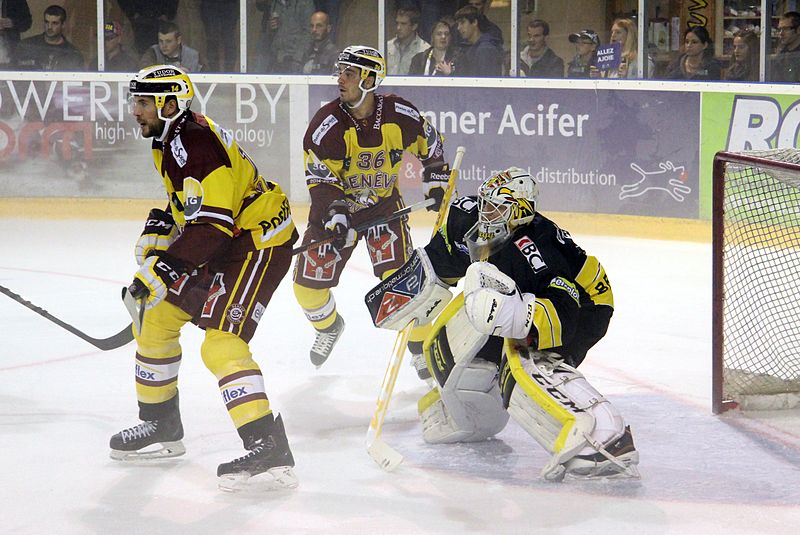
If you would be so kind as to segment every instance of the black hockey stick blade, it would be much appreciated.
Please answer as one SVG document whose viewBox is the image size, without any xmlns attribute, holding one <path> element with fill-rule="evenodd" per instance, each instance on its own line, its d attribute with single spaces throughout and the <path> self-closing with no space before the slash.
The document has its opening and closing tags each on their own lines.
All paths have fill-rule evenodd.
<svg viewBox="0 0 800 535">
<path fill-rule="evenodd" d="M 412 212 L 425 208 L 434 204 L 436 199 L 431 198 L 398 210 L 386 217 L 382 217 L 371 220 L 354 227 L 355 231 L 360 233 L 376 225 L 389 222 L 403 217 Z M 292 255 L 294 255 L 315 247 L 332 242 L 335 239 L 332 235 L 331 237 L 316 241 L 303 245 L 297 247 L 292 250 Z"/>
<path fill-rule="evenodd" d="M 144 311 L 145 309 L 144 304 L 132 296 L 128 288 L 129 287 L 122 287 L 122 300 L 128 312 L 132 319 L 133 332 L 138 334 L 141 333 Z"/>
<path fill-rule="evenodd" d="M 119 332 L 111 337 L 102 339 L 94 338 L 79 330 L 73 326 L 54 316 L 45 310 L 31 303 L 4 286 L 0 285 L 0 293 L 2 293 L 36 313 L 101 350 L 106 351 L 116 349 L 125 345 L 133 340 L 132 324 L 124 328 Z"/>
</svg>

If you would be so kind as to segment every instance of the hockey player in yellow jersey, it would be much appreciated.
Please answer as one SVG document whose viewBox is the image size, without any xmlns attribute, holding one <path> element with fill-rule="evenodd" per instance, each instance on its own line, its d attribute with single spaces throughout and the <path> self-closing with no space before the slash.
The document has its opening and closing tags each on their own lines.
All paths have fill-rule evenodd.
<svg viewBox="0 0 800 535">
<path fill-rule="evenodd" d="M 217 468 L 220 489 L 296 487 L 292 456 L 281 416 L 274 415 L 265 391 L 261 370 L 253 359 L 248 345 L 270 299 L 291 265 L 292 245 L 298 238 L 287 198 L 276 183 L 265 180 L 231 133 L 208 118 L 189 109 L 195 92 L 191 80 L 181 69 L 166 64 L 143 68 L 129 84 L 131 110 L 144 138 L 152 138 L 152 153 L 156 170 L 163 179 L 168 203 L 166 210 L 152 209 L 134 251 L 139 268 L 127 292 L 144 307 L 141 328 L 135 335 L 137 344 L 135 378 L 141 423 L 111 437 L 111 458 L 123 461 L 172 457 L 185 453 L 178 399 L 178 373 L 182 355 L 179 337 L 181 328 L 191 321 L 206 331 L 200 354 L 206 367 L 217 377 L 221 397 L 248 453 Z"/>
<path fill-rule="evenodd" d="M 403 207 L 403 199 L 399 189 L 398 174 L 404 150 L 414 154 L 423 165 L 423 192 L 435 202 L 429 209 L 438 210 L 449 176 L 448 166 L 444 162 L 442 137 L 411 103 L 395 95 L 382 95 L 375 92 L 387 72 L 384 59 L 377 50 L 364 46 L 349 46 L 340 53 L 337 64 L 339 98 L 323 106 L 312 119 L 304 137 L 304 160 L 306 180 L 311 199 L 308 228 L 303 238 L 304 244 L 334 235 L 334 242 L 309 249 L 299 256 L 294 268 L 294 288 L 296 297 L 306 316 L 317 331 L 310 353 L 311 362 L 318 367 L 324 363 L 343 331 L 344 321 L 338 313 L 331 289 L 337 285 L 342 271 L 361 237 L 352 228 L 387 215 Z M 413 248 L 406 218 L 392 222 L 374 225 L 363 234 L 375 275 L 383 279 L 405 262 Z M 420 355 L 425 330 L 417 329 L 411 333 L 409 348 L 414 355 Z"/>
</svg>

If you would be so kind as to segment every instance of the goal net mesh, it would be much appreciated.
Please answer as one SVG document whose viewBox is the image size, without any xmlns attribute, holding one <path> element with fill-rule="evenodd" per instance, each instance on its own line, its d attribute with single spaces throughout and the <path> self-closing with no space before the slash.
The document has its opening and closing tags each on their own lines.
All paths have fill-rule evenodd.
<svg viewBox="0 0 800 535">
<path fill-rule="evenodd" d="M 781 408 L 793 406 L 800 402 L 800 149 L 777 149 L 768 151 L 747 151 L 739 154 L 760 159 L 749 163 L 726 162 L 724 169 L 722 264 L 723 268 L 723 300 L 722 389 L 723 399 L 734 400 L 741 408 Z"/>
</svg>

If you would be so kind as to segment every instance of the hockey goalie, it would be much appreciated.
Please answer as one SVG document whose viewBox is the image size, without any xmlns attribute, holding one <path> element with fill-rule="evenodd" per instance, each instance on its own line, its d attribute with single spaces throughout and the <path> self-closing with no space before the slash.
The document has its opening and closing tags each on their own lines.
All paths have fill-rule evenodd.
<svg viewBox="0 0 800 535">
<path fill-rule="evenodd" d="M 569 233 L 536 211 L 539 184 L 525 170 L 510 167 L 481 184 L 477 195 L 454 200 L 445 223 L 425 248 L 417 249 L 406 265 L 368 294 L 366 300 L 376 326 L 400 330 L 412 320 L 422 324 L 435 320 L 422 348 L 433 387 L 418 403 L 425 441 L 432 444 L 482 441 L 502 431 L 511 417 L 552 456 L 540 474 L 546 480 L 613 478 L 638 478 L 638 456 L 630 429 L 617 409 L 593 387 L 577 369 L 590 349 L 605 335 L 613 312 L 613 293 L 602 264 L 575 243 Z M 453 299 L 448 289 L 463 278 L 463 292 Z"/>
</svg>

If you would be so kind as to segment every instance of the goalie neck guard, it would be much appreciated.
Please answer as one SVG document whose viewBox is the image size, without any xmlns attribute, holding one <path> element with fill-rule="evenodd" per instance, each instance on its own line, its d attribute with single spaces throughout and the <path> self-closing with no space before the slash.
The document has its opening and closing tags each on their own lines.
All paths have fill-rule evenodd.
<svg viewBox="0 0 800 535">
<path fill-rule="evenodd" d="M 504 246 L 514 229 L 533 220 L 536 210 L 539 191 L 537 183 L 527 171 L 517 167 L 511 167 L 494 175 L 478 188 L 478 204 L 479 210 L 478 221 L 470 228 L 465 237 L 472 261 L 485 260 Z"/>
<path fill-rule="evenodd" d="M 193 85 L 187 74 L 180 68 L 170 65 L 155 65 L 140 70 L 129 83 L 129 97 L 140 96 L 153 96 L 159 119 L 165 122 L 164 128 L 157 141 L 163 141 L 171 122 L 190 108 L 194 95 Z M 175 98 L 178 107 L 179 113 L 170 118 L 164 116 L 162 112 L 169 97 Z"/>
</svg>

